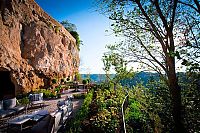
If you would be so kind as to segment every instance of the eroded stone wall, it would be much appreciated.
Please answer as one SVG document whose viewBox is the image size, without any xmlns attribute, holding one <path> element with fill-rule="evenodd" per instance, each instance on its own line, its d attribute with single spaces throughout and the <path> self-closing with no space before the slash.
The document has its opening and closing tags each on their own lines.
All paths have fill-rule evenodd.
<svg viewBox="0 0 200 133">
<path fill-rule="evenodd" d="M 0 13 L 0 71 L 9 71 L 12 72 L 10 76 L 12 81 L 15 85 L 16 93 L 24 92 L 28 92 L 37 88 L 42 87 L 47 87 L 52 78 L 64 78 L 68 76 L 72 76 L 74 73 L 78 71 L 79 63 L 79 52 L 77 48 L 75 40 L 65 28 L 47 14 L 32 0 L 1 0 L 0 3 L 1 8 Z"/>
</svg>

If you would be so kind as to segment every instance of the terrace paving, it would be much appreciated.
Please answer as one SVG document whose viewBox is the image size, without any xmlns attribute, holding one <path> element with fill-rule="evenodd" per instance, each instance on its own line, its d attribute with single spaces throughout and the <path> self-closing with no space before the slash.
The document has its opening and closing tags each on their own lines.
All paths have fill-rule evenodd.
<svg viewBox="0 0 200 133">
<path fill-rule="evenodd" d="M 64 100 L 67 96 L 71 96 L 71 95 L 84 93 L 86 92 L 82 89 L 79 89 L 78 92 L 74 92 L 74 89 L 70 89 L 66 90 L 62 95 L 61 93 L 61 98 L 55 99 L 51 99 L 45 100 L 45 102 L 44 109 L 49 111 L 49 113 L 51 113 L 55 111 L 56 111 L 57 107 L 57 102 L 61 100 Z M 83 102 L 83 99 L 72 99 L 73 107 L 73 112 L 71 116 L 71 119 L 75 113 L 75 112 L 79 111 L 78 110 L 81 106 Z M 0 127 L 0 133 L 3 133 L 7 131 L 6 129 L 7 127 L 5 126 L 8 126 L 4 123 L 5 124 L 1 124 Z M 28 114 L 36 110 L 41 109 L 38 107 L 33 107 L 35 108 L 28 109 L 27 112 Z M 10 118 L 5 118 L 4 121 L 6 121 Z M 26 112 L 23 112 L 18 115 L 21 115 L 25 113 Z"/>
<path fill-rule="evenodd" d="M 57 108 L 57 102 L 61 100 L 63 100 L 68 96 L 72 95 L 77 94 L 85 93 L 83 89 L 79 89 L 79 90 L 78 92 L 74 92 L 74 89 L 69 89 L 65 91 L 61 96 L 61 98 L 57 99 L 55 99 L 45 100 L 45 105 L 44 109 L 48 110 L 50 113 L 56 110 Z M 72 102 L 73 102 L 73 106 L 74 110 L 72 111 L 76 111 L 82 104 L 83 100 L 81 99 L 73 99 Z"/>
</svg>

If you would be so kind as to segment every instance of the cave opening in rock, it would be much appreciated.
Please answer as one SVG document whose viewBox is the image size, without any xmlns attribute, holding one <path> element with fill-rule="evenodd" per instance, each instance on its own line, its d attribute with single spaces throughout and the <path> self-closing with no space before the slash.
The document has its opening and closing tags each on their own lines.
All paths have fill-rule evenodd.
<svg viewBox="0 0 200 133">
<path fill-rule="evenodd" d="M 15 86 L 11 80 L 10 76 L 10 72 L 8 71 L 0 71 L 0 100 L 5 99 L 7 99 L 15 97 Z"/>
</svg>

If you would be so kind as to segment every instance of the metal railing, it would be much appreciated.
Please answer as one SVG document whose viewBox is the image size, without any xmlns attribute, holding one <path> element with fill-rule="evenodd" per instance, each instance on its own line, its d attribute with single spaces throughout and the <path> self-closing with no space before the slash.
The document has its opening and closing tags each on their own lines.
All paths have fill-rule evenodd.
<svg viewBox="0 0 200 133">
<path fill-rule="evenodd" d="M 122 111 L 122 117 L 123 125 L 123 129 L 122 129 L 124 133 L 126 133 L 126 125 L 124 115 L 125 109 L 127 108 L 128 104 L 128 94 L 127 94 L 124 99 L 122 105 L 121 109 Z"/>
</svg>

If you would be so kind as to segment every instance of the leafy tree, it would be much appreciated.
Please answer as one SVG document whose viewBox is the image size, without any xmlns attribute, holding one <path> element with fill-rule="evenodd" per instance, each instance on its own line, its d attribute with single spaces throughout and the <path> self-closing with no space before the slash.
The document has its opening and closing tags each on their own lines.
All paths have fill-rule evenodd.
<svg viewBox="0 0 200 133">
<path fill-rule="evenodd" d="M 122 36 L 126 39 L 119 44 L 111 45 L 110 50 L 112 54 L 115 53 L 122 57 L 126 60 L 127 64 L 136 62 L 140 64 L 142 68 L 158 72 L 167 85 L 171 96 L 172 106 L 172 112 L 173 118 L 175 125 L 174 132 L 185 132 L 185 129 L 182 122 L 183 122 L 181 108 L 181 89 L 178 82 L 176 71 L 176 58 L 184 61 L 184 58 L 180 58 L 180 55 L 178 51 L 176 51 L 176 46 L 181 44 L 179 40 L 180 36 L 184 36 L 183 31 L 186 31 L 187 27 L 193 26 L 194 24 L 190 22 L 195 22 L 199 19 L 199 15 L 194 11 L 190 13 L 191 9 L 187 10 L 189 6 L 181 4 L 178 0 L 163 1 L 153 0 L 100 0 L 96 1 L 101 8 L 101 12 L 109 16 L 110 19 L 113 20 L 112 29 L 114 33 L 118 36 Z M 193 38 L 199 36 L 199 30 L 196 30 L 187 35 L 193 45 Z M 191 21 L 183 21 L 186 13 L 190 16 Z M 189 50 L 193 52 L 193 47 Z M 198 46 L 200 41 L 197 41 Z M 197 27 L 200 25 L 197 23 Z"/>
<path fill-rule="evenodd" d="M 78 85 L 81 80 L 81 76 L 80 73 L 76 72 L 74 74 L 74 82 L 73 83 L 75 84 L 73 84 L 75 88 L 75 91 L 79 91 L 78 90 L 79 85 Z"/>
<path fill-rule="evenodd" d="M 71 23 L 67 20 L 62 21 L 60 22 L 64 27 L 64 28 L 70 32 L 73 31 L 77 31 L 76 25 Z"/>
<path fill-rule="evenodd" d="M 80 36 L 77 31 L 76 25 L 71 23 L 66 20 L 61 22 L 60 22 L 65 28 L 65 29 L 69 31 L 72 36 L 76 39 L 76 44 L 79 51 L 80 49 L 80 44 L 82 44 L 82 41 L 80 40 Z"/>
<path fill-rule="evenodd" d="M 159 116 L 157 115 L 160 113 L 162 113 L 163 109 L 162 111 L 163 106 L 162 103 L 159 102 L 162 100 L 155 100 L 156 97 L 151 93 L 151 89 L 147 88 L 146 88 L 140 84 L 137 85 L 133 88 L 135 89 L 130 90 L 129 94 L 129 98 L 128 103 L 129 105 L 127 109 L 126 108 L 126 113 L 125 117 L 128 129 L 129 131 L 132 127 L 132 132 L 159 132 L 163 131 L 161 127 L 162 127 L 161 121 Z M 165 133 L 168 130 L 164 130 Z"/>
<path fill-rule="evenodd" d="M 131 77 L 133 77 L 134 74 L 132 69 L 128 70 L 127 69 L 126 63 L 127 64 L 119 54 L 113 53 L 104 53 L 103 60 L 102 58 L 104 65 L 104 70 L 106 73 L 106 75 L 110 82 L 111 81 L 114 85 L 114 89 L 116 92 L 116 88 L 117 84 L 119 84 L 121 80 Z M 110 73 L 109 73 L 112 68 L 113 66 L 113 68 L 116 73 L 114 78 L 112 80 L 110 77 Z"/>
<path fill-rule="evenodd" d="M 186 72 L 188 73 L 184 73 L 185 76 L 180 77 L 180 84 L 182 88 L 182 95 L 184 110 L 184 120 L 186 127 L 187 125 L 188 132 L 196 132 L 200 131 L 200 122 L 198 122 L 200 119 L 199 106 L 200 108 L 200 97 L 199 99 L 200 91 L 200 74 L 198 73 L 190 72 Z"/>
<path fill-rule="evenodd" d="M 178 21 L 180 21 L 180 31 L 182 34 L 182 36 L 179 36 L 179 44 L 177 48 L 177 50 L 178 58 L 182 60 L 182 65 L 186 66 L 189 71 L 199 72 L 200 70 L 200 60 L 199 62 L 200 56 L 200 31 L 200 6 L 199 1 L 195 0 L 186 1 L 182 0 L 180 0 L 177 2 L 181 4 L 179 5 L 182 6 L 182 18 Z"/>
</svg>

